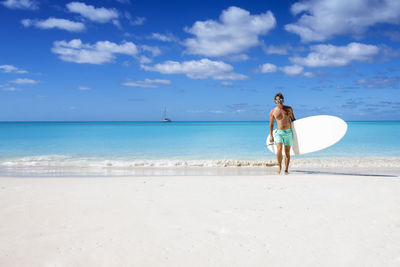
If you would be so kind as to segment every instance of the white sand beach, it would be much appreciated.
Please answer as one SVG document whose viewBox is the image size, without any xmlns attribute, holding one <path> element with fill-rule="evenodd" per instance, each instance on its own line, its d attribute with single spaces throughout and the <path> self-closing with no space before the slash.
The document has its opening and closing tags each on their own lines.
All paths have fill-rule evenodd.
<svg viewBox="0 0 400 267">
<path fill-rule="evenodd" d="M 0 177 L 0 266 L 12 267 L 37 266 L 166 266 L 310 266 L 400 266 L 400 173 L 382 174 L 371 170 L 354 173 L 306 171 L 294 173 L 288 176 L 279 175 L 174 176 L 100 177 L 85 178 L 67 177 L 59 178 Z"/>
</svg>

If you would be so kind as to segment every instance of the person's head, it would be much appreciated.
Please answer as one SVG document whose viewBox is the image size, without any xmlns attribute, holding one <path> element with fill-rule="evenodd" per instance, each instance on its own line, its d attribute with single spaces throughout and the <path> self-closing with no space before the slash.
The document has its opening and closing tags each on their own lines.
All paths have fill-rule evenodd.
<svg viewBox="0 0 400 267">
<path fill-rule="evenodd" d="M 283 103 L 284 99 L 283 94 L 282 96 L 282 92 L 281 94 L 280 92 L 276 94 L 274 98 L 275 103 L 279 104 L 282 103 Z"/>
</svg>

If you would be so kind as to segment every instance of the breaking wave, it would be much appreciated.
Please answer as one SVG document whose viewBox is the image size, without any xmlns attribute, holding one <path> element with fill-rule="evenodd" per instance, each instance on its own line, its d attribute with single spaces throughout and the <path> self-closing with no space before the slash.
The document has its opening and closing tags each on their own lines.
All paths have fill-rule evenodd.
<svg viewBox="0 0 400 267">
<path fill-rule="evenodd" d="M 31 167 L 74 168 L 125 168 L 148 167 L 203 167 L 272 167 L 277 165 L 276 160 L 237 160 L 233 159 L 205 160 L 155 159 L 110 158 L 90 157 L 81 157 L 62 155 L 41 155 L 36 156 L 9 158 L 0 159 L 0 167 L 5 168 Z M 291 163 L 291 167 L 304 167 L 345 168 L 400 168 L 400 158 L 396 157 L 368 158 L 370 157 L 338 158 L 298 158 L 292 157 Z"/>
</svg>

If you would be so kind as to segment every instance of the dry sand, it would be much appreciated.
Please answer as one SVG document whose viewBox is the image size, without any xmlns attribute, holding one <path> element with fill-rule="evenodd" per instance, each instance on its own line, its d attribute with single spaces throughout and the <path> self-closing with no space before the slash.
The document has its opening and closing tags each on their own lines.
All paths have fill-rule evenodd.
<svg viewBox="0 0 400 267">
<path fill-rule="evenodd" d="M 0 178 L 0 267 L 17 266 L 119 266 L 197 266 L 201 267 L 212 266 L 350 266 L 400 266 L 400 176 L 366 176 L 311 172 L 305 172 L 287 176 L 158 176 L 115 178 Z"/>
</svg>

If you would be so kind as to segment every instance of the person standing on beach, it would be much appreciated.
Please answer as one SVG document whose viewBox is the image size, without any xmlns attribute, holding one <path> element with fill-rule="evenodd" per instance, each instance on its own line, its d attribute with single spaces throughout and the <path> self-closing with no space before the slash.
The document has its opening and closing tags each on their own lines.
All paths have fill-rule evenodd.
<svg viewBox="0 0 400 267">
<path fill-rule="evenodd" d="M 290 151 L 292 143 L 293 135 L 291 127 L 291 122 L 296 120 L 295 119 L 292 108 L 289 106 L 283 106 L 284 98 L 281 93 L 277 93 L 274 98 L 274 100 L 277 105 L 275 108 L 270 111 L 270 122 L 269 126 L 270 136 L 270 143 L 276 142 L 277 150 L 278 174 L 280 174 L 282 167 L 282 150 L 284 145 L 285 153 L 285 174 L 289 174 L 288 170 L 290 161 Z M 273 133 L 274 121 L 276 121 L 277 125 L 277 130 Z"/>
</svg>

